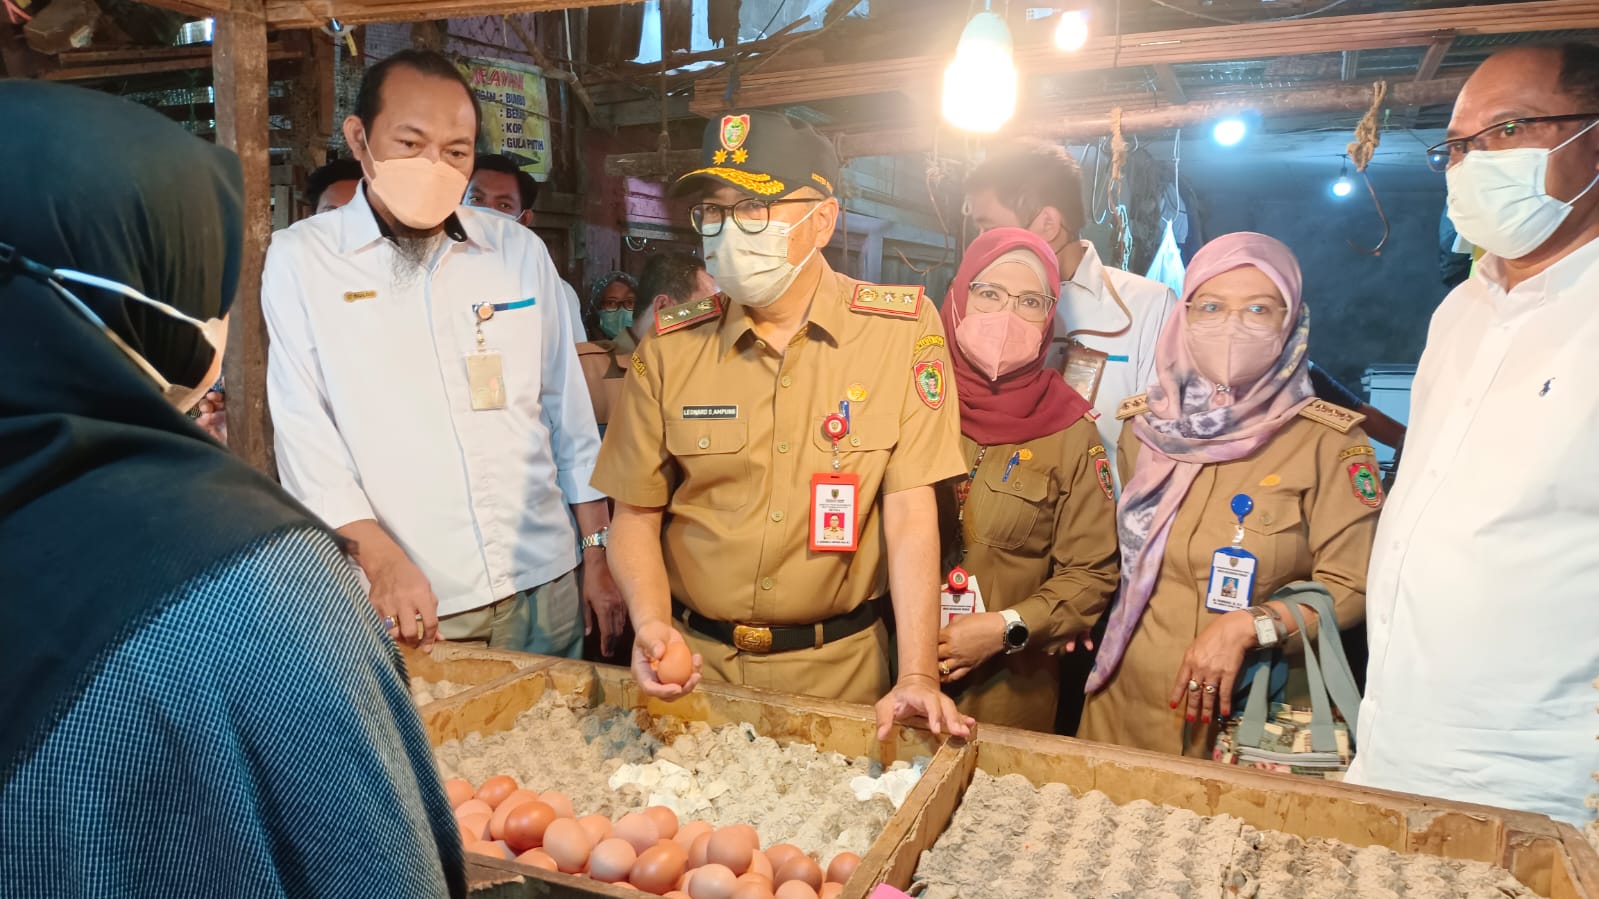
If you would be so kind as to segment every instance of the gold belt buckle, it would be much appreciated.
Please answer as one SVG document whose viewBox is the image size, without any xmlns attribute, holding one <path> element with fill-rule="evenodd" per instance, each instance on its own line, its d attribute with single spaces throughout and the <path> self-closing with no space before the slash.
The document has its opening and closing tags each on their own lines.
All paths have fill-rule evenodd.
<svg viewBox="0 0 1599 899">
<path fill-rule="evenodd" d="M 733 633 L 733 642 L 736 648 L 745 652 L 764 654 L 771 651 L 773 643 L 773 635 L 771 629 L 766 627 L 755 627 L 744 625 L 735 625 Z"/>
</svg>

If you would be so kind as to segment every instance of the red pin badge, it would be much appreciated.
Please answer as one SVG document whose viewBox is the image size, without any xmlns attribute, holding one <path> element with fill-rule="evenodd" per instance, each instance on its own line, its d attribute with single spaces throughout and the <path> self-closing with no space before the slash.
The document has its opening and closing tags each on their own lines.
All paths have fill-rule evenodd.
<svg viewBox="0 0 1599 899">
<path fill-rule="evenodd" d="M 835 441 L 840 440 L 848 434 L 849 430 L 848 420 L 842 414 L 834 413 L 826 416 L 823 421 L 823 427 L 824 435 L 829 439 Z"/>
<path fill-rule="evenodd" d="M 969 574 L 962 568 L 958 566 L 949 571 L 947 582 L 951 593 L 964 593 L 968 589 L 969 583 Z"/>
</svg>

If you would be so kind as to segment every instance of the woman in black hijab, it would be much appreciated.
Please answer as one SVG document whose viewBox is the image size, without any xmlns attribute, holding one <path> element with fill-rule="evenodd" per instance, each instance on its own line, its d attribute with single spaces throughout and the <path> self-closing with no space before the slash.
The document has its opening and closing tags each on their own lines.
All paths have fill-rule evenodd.
<svg viewBox="0 0 1599 899">
<path fill-rule="evenodd" d="M 241 182 L 237 158 L 190 135 L 155 111 L 106 95 L 48 83 L 0 80 L 0 118 L 13 136 L 0 153 L 0 540 L 0 625 L 11 638 L 0 669 L 0 896 L 433 896 L 465 894 L 462 848 L 396 654 L 331 533 L 267 479 L 236 461 L 182 415 L 215 378 L 219 354 L 210 345 L 237 287 L 242 241 Z M 130 290 L 171 306 L 129 300 Z"/>
</svg>

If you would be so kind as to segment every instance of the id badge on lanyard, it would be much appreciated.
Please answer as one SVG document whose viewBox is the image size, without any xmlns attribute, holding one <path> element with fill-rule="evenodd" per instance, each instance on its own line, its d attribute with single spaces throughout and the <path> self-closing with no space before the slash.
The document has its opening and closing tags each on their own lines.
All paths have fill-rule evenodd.
<svg viewBox="0 0 1599 899">
<path fill-rule="evenodd" d="M 1255 508 L 1252 498 L 1246 494 L 1238 494 L 1231 500 L 1231 510 L 1238 520 L 1232 544 L 1218 549 L 1214 552 L 1205 604 L 1208 611 L 1223 613 L 1240 610 L 1251 606 L 1258 561 L 1254 555 L 1242 547 L 1245 531 L 1242 521 Z"/>
<path fill-rule="evenodd" d="M 811 481 L 809 527 L 810 534 L 809 547 L 814 552 L 854 552 L 858 549 L 859 479 L 857 474 L 841 472 L 838 444 L 850 431 L 849 402 L 840 403 L 840 412 L 826 415 L 823 422 L 823 433 L 833 446 L 832 471 L 813 475 Z"/>
<path fill-rule="evenodd" d="M 532 298 L 509 303 L 477 303 L 473 307 L 476 343 L 476 350 L 465 355 L 469 387 L 470 406 L 473 411 L 496 411 L 506 409 L 507 399 L 501 353 L 487 348 L 483 325 L 492 319 L 497 311 L 505 311 L 533 306 L 536 301 Z"/>
<path fill-rule="evenodd" d="M 1121 329 L 1114 331 L 1102 331 L 1086 329 L 1073 330 L 1066 335 L 1067 353 L 1061 368 L 1061 372 L 1068 385 L 1091 404 L 1095 403 L 1109 356 L 1106 352 L 1088 347 L 1079 340 L 1079 336 L 1086 335 L 1116 339 L 1128 333 L 1133 325 L 1132 315 L 1107 277 L 1103 280 L 1105 287 L 1118 307 L 1126 317 L 1127 322 Z"/>
</svg>

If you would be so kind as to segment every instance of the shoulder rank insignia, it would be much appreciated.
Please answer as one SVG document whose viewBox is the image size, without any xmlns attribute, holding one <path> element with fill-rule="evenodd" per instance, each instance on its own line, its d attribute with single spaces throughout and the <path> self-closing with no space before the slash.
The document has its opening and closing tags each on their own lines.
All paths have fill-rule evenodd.
<svg viewBox="0 0 1599 899">
<path fill-rule="evenodd" d="M 721 296 L 717 295 L 662 309 L 657 313 L 657 334 L 665 334 L 716 317 L 722 312 Z"/>
<path fill-rule="evenodd" d="M 1125 420 L 1134 416 L 1147 412 L 1149 408 L 1147 394 L 1138 394 L 1122 401 L 1118 408 L 1116 416 L 1117 420 Z"/>
<path fill-rule="evenodd" d="M 1315 399 L 1300 410 L 1299 415 L 1329 427 L 1341 433 L 1346 433 L 1364 420 L 1364 416 L 1341 406 L 1318 399 Z"/>
<path fill-rule="evenodd" d="M 912 319 L 918 318 L 924 291 L 920 285 L 887 285 L 857 284 L 850 303 L 850 310 L 858 312 L 879 314 Z"/>
</svg>

